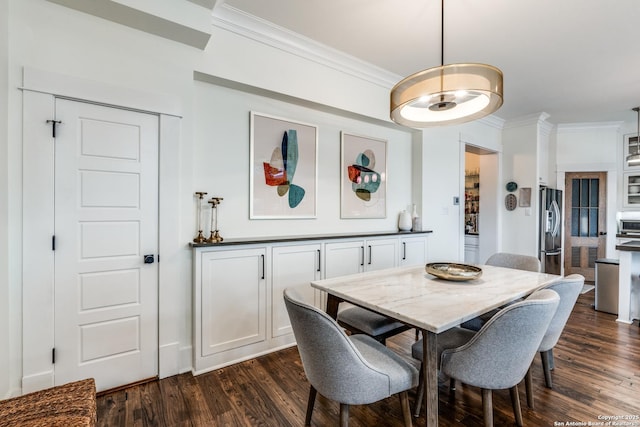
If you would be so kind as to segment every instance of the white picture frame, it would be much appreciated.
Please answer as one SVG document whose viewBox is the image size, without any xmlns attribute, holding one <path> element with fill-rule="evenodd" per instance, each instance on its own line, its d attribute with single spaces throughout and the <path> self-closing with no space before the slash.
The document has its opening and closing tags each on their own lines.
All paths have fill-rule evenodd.
<svg viewBox="0 0 640 427">
<path fill-rule="evenodd" d="M 341 131 L 341 192 L 340 196 L 341 204 L 341 218 L 386 218 L 387 180 L 387 140 Z"/>
<path fill-rule="evenodd" d="M 316 218 L 317 206 L 317 192 L 318 128 L 314 125 L 251 111 L 250 116 L 250 219 L 275 219 Z"/>
</svg>

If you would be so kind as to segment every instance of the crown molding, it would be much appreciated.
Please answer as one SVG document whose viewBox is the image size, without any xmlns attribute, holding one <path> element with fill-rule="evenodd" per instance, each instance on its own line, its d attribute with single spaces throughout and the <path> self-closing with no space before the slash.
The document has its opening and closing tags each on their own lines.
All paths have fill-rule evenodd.
<svg viewBox="0 0 640 427">
<path fill-rule="evenodd" d="M 600 122 L 584 123 L 562 124 L 557 125 L 558 133 L 562 133 L 579 132 L 600 129 L 600 130 L 604 129 L 621 130 L 625 122 L 623 121 L 614 121 L 610 122 Z"/>
<path fill-rule="evenodd" d="M 545 120 L 551 116 L 547 113 L 541 112 L 539 113 L 535 113 L 523 116 L 513 119 L 506 121 L 504 128 L 509 129 L 532 125 L 541 125 L 550 124 Z"/>
<path fill-rule="evenodd" d="M 504 129 L 505 124 L 505 120 L 499 117 L 492 115 L 490 115 L 477 120 L 476 121 L 480 123 L 496 129 L 500 130 Z"/>
<path fill-rule="evenodd" d="M 361 60 L 267 21 L 223 3 L 215 6 L 212 15 L 214 26 L 306 59 L 369 82 L 390 90 L 402 77 L 367 62 Z"/>
</svg>

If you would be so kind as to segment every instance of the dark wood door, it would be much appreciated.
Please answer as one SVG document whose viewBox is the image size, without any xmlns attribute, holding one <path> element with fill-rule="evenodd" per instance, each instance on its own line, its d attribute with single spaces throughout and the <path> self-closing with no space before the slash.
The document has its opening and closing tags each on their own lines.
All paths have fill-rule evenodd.
<svg viewBox="0 0 640 427">
<path fill-rule="evenodd" d="M 605 257 L 606 233 L 606 172 L 580 172 L 578 173 L 565 173 L 565 248 L 564 255 L 565 275 L 574 274 L 580 274 L 584 276 L 586 281 L 595 281 L 595 260 Z"/>
</svg>

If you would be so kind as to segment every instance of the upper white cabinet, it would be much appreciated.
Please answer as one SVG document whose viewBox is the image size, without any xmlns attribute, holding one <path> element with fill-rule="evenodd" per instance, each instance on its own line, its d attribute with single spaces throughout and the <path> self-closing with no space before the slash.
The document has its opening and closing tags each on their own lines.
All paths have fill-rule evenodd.
<svg viewBox="0 0 640 427">
<path fill-rule="evenodd" d="M 631 166 L 626 160 L 629 155 L 636 154 L 640 153 L 640 142 L 637 135 L 635 134 L 625 134 L 623 137 L 623 157 L 622 161 L 624 170 L 633 170 L 640 171 L 640 165 Z"/>
<path fill-rule="evenodd" d="M 640 171 L 633 173 L 625 173 L 623 181 L 623 207 L 628 208 L 634 208 L 636 209 L 640 207 Z"/>
</svg>

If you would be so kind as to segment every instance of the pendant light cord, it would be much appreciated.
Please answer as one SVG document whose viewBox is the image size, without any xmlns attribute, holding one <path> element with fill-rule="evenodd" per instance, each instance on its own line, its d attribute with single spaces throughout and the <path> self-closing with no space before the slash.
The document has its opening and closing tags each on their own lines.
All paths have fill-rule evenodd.
<svg viewBox="0 0 640 427">
<path fill-rule="evenodd" d="M 441 0 L 441 66 L 444 66 L 444 0 Z"/>
</svg>

